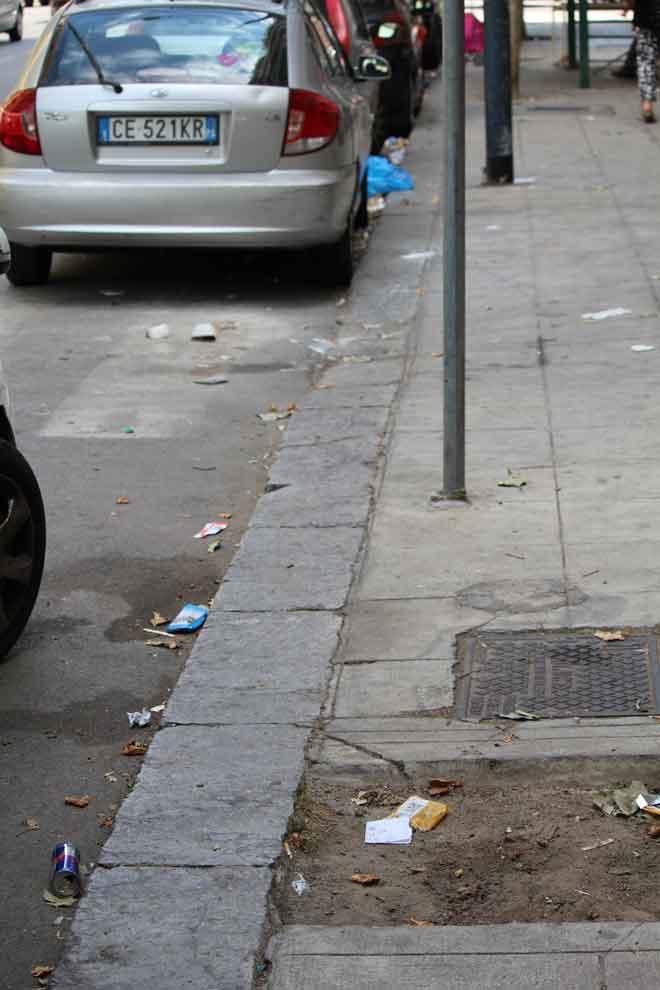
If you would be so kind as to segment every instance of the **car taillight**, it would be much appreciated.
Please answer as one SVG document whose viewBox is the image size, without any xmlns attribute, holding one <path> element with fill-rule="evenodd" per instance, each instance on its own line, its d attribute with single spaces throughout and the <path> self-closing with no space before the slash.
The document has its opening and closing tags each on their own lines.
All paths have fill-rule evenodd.
<svg viewBox="0 0 660 990">
<path fill-rule="evenodd" d="M 13 151 L 28 155 L 42 155 L 38 132 L 36 114 L 36 89 L 27 89 L 16 92 L 10 96 L 0 113 L 0 144 Z"/>
<path fill-rule="evenodd" d="M 397 12 L 393 12 L 387 14 L 379 24 L 374 35 L 373 40 L 376 47 L 386 47 L 392 44 L 399 44 L 410 39 L 408 25 L 405 18 Z"/>
<path fill-rule="evenodd" d="M 297 155 L 316 151 L 330 143 L 336 135 L 339 126 L 340 112 L 337 105 L 321 95 L 305 90 L 291 88 L 286 132 L 282 151 L 282 155 Z"/>
</svg>

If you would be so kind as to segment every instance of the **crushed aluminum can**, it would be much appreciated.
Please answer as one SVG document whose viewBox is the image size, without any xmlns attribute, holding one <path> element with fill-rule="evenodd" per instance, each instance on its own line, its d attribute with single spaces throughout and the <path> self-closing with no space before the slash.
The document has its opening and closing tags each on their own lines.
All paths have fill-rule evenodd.
<svg viewBox="0 0 660 990">
<path fill-rule="evenodd" d="M 50 891 L 57 897 L 80 897 L 82 893 L 82 887 L 80 873 L 80 853 L 77 847 L 67 841 L 56 844 L 53 851 L 49 887 Z"/>
</svg>

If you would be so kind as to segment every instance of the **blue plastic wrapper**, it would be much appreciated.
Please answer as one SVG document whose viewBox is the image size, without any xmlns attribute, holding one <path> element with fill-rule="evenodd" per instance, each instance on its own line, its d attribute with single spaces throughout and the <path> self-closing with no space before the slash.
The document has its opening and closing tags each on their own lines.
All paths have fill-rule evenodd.
<svg viewBox="0 0 660 990">
<path fill-rule="evenodd" d="M 397 191 L 408 191 L 414 189 L 414 181 L 409 172 L 402 168 L 391 164 L 386 158 L 378 156 L 369 156 L 367 163 L 367 174 L 368 198 Z"/>
<path fill-rule="evenodd" d="M 166 626 L 166 631 L 170 633 L 177 633 L 194 632 L 201 628 L 208 616 L 209 612 L 205 606 L 197 605 L 188 603 L 184 606 L 173 620 Z"/>
</svg>

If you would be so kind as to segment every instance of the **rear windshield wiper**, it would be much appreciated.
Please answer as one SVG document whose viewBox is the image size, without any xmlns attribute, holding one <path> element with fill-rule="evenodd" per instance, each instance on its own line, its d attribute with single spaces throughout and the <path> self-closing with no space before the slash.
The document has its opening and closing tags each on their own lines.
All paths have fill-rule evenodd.
<svg viewBox="0 0 660 990">
<path fill-rule="evenodd" d="M 65 25 L 73 34 L 94 69 L 100 84 L 112 87 L 116 94 L 123 93 L 123 86 L 119 83 L 111 80 L 105 77 L 103 70 L 98 60 L 80 34 L 68 18 Z"/>
</svg>

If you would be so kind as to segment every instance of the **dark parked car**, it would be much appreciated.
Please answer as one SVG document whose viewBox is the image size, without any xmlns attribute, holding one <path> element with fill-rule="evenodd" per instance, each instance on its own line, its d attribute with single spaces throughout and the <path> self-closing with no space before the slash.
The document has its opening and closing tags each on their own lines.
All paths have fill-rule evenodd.
<svg viewBox="0 0 660 990">
<path fill-rule="evenodd" d="M 408 137 L 413 128 L 415 118 L 421 109 L 424 95 L 423 44 L 425 32 L 415 20 L 406 0 L 360 0 L 372 39 L 379 53 L 387 59 L 391 68 L 391 79 L 382 84 L 383 95 L 382 100 L 385 116 L 385 126 L 388 136 Z"/>
</svg>

